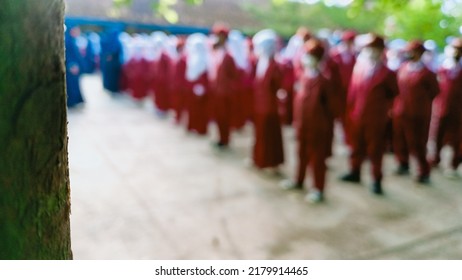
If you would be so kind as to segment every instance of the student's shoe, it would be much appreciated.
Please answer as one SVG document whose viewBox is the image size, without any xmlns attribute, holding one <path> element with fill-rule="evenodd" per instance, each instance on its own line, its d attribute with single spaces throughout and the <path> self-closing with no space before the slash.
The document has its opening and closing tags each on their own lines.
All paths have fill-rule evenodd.
<svg viewBox="0 0 462 280">
<path fill-rule="evenodd" d="M 312 191 L 305 196 L 305 200 L 306 200 L 311 203 L 320 203 L 324 201 L 324 196 L 322 192 L 318 191 Z"/>
<path fill-rule="evenodd" d="M 302 190 L 304 185 L 296 183 L 293 181 L 289 179 L 281 181 L 280 186 L 283 190 Z"/>
<path fill-rule="evenodd" d="M 219 141 L 217 142 L 215 142 L 211 145 L 214 145 L 212 146 L 220 150 L 223 150 L 227 148 L 228 146 L 228 145 Z"/>
<path fill-rule="evenodd" d="M 400 176 L 409 175 L 410 171 L 409 170 L 409 165 L 407 164 L 400 164 L 398 168 L 395 172 L 395 174 Z"/>
<path fill-rule="evenodd" d="M 382 186 L 380 181 L 376 181 L 372 184 L 371 191 L 372 193 L 376 195 L 381 195 L 385 194 L 383 192 Z"/>
<path fill-rule="evenodd" d="M 425 185 L 429 185 L 430 183 L 430 179 L 429 175 L 420 175 L 417 179 L 417 183 Z"/>
<path fill-rule="evenodd" d="M 355 183 L 360 183 L 360 174 L 356 172 L 351 172 L 347 174 L 346 174 L 341 177 L 340 178 L 341 181 Z"/>
</svg>

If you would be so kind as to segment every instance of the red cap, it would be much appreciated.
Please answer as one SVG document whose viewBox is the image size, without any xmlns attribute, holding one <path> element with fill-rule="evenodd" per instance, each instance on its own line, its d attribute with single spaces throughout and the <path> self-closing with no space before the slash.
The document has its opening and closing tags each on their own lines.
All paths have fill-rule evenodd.
<svg viewBox="0 0 462 280">
<path fill-rule="evenodd" d="M 223 35 L 227 37 L 230 31 L 229 27 L 223 23 L 217 23 L 213 25 L 212 29 L 212 33 L 216 35 Z"/>
<path fill-rule="evenodd" d="M 306 52 L 311 55 L 321 60 L 324 54 L 325 50 L 323 43 L 320 40 L 315 38 L 312 38 L 306 42 L 304 46 Z"/>
<path fill-rule="evenodd" d="M 356 37 L 356 32 L 352 30 L 348 30 L 344 32 L 343 31 L 342 37 L 342 41 L 353 41 Z"/>
<path fill-rule="evenodd" d="M 177 48 L 181 48 L 184 47 L 184 46 L 186 42 L 186 38 L 183 36 L 179 36 L 176 44 Z"/>
<path fill-rule="evenodd" d="M 419 53 L 423 53 L 426 50 L 422 41 L 418 40 L 412 40 L 406 45 L 405 50 L 406 51 L 414 51 Z"/>
<path fill-rule="evenodd" d="M 376 34 L 372 34 L 371 32 L 370 37 L 370 38 L 365 45 L 365 47 L 369 47 L 373 48 L 384 49 L 385 47 L 385 43 L 383 37 L 380 36 Z"/>
</svg>

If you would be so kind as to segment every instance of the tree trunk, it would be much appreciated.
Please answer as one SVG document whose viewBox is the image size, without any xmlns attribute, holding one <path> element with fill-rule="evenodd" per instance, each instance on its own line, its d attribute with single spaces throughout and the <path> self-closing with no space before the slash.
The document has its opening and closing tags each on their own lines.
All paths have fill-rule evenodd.
<svg viewBox="0 0 462 280">
<path fill-rule="evenodd" d="M 64 5 L 63 0 L 2 0 L 0 11 L 0 171 L 0 259 L 72 259 L 70 236 L 70 196 L 67 149 L 67 126 L 64 63 L 64 48 L 63 25 Z"/>
</svg>

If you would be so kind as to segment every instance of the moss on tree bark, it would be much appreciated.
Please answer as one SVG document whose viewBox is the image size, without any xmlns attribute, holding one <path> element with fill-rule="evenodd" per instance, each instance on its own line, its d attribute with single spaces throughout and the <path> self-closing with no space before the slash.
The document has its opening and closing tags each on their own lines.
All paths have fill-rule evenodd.
<svg viewBox="0 0 462 280">
<path fill-rule="evenodd" d="M 0 259 L 72 259 L 70 236 L 70 196 L 67 149 L 67 124 L 66 109 L 63 24 L 64 5 L 63 0 L 2 0 L 0 12 L 0 197 Z"/>
</svg>

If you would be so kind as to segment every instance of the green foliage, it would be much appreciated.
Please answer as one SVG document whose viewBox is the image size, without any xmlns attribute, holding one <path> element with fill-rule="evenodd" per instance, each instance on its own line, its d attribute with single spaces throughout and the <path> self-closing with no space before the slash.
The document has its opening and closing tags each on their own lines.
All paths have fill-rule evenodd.
<svg viewBox="0 0 462 280">
<path fill-rule="evenodd" d="M 398 38 L 402 38 L 407 40 L 414 39 L 434 39 L 441 48 L 445 43 L 445 38 L 449 36 L 457 36 L 458 32 L 458 26 L 456 18 L 449 15 L 444 14 L 441 10 L 442 1 L 412 0 L 407 5 L 397 9 L 391 9 L 388 13 L 388 21 L 384 27 L 384 32 L 391 37 Z"/>
<path fill-rule="evenodd" d="M 384 17 L 380 14 L 376 14 L 371 11 L 364 10 L 360 13 L 356 14 L 352 14 L 349 9 L 334 6 L 328 7 L 322 2 L 313 5 L 309 5 L 293 2 L 287 2 L 284 0 L 283 6 L 278 0 L 273 0 L 273 4 L 266 8 L 252 5 L 245 5 L 244 8 L 255 16 L 263 25 L 275 30 L 283 36 L 288 37 L 294 34 L 298 27 L 305 26 L 315 31 L 325 28 L 332 29 L 354 29 L 361 32 L 375 31 L 379 31 L 380 23 L 384 21 Z"/>
<path fill-rule="evenodd" d="M 457 36 L 462 20 L 462 7 L 455 6 L 448 14 L 443 13 L 441 8 L 445 0 L 354 0 L 346 7 L 326 5 L 327 1 L 320 0 L 317 4 L 308 5 L 286 0 L 271 0 L 271 4 L 265 7 L 248 4 L 244 5 L 244 9 L 253 14 L 265 26 L 275 30 L 285 37 L 293 34 L 299 26 L 306 26 L 314 30 L 318 30 L 322 28 L 335 29 L 354 29 L 360 32 L 375 32 L 386 35 L 391 38 L 416 39 L 434 39 L 440 47 L 444 45 L 446 36 Z M 178 0 L 151 0 L 155 16 L 161 16 L 171 23 L 176 23 L 179 19 L 174 7 Z M 115 7 L 122 7 L 131 4 L 133 0 L 113 0 Z M 191 5 L 201 5 L 204 0 L 182 0 Z M 253 33 L 257 31 L 254 27 L 245 28 L 246 33 Z"/>
<path fill-rule="evenodd" d="M 152 7 L 155 15 L 157 14 L 163 16 L 168 22 L 173 23 L 177 23 L 179 18 L 177 12 L 171 7 L 177 3 L 177 0 L 158 0 L 156 1 L 152 1 Z"/>
<path fill-rule="evenodd" d="M 161 16 L 170 23 L 178 23 L 179 17 L 173 6 L 177 4 L 177 0 L 151 0 L 151 6 L 155 17 L 156 16 Z M 117 10 L 123 7 L 128 6 L 132 4 L 133 0 L 113 0 L 114 5 Z M 199 5 L 203 3 L 203 0 L 182 0 L 186 3 L 192 5 Z"/>
<path fill-rule="evenodd" d="M 191 5 L 201 5 L 203 2 L 203 0 L 185 0 L 185 2 Z"/>
<path fill-rule="evenodd" d="M 420 39 L 425 40 L 430 39 L 435 40 L 440 47 L 444 46 L 446 36 L 457 36 L 460 23 L 461 13 L 446 14 L 442 12 L 442 7 L 444 0 L 410 0 L 406 1 L 396 0 L 380 0 L 376 1 L 358 0 L 354 0 L 352 4 L 349 8 L 353 14 L 357 14 L 366 11 L 376 14 L 382 14 L 384 19 L 377 30 L 391 38 L 402 38 L 406 40 L 415 39 Z"/>
<path fill-rule="evenodd" d="M 246 9 L 256 16 L 263 24 L 276 30 L 286 36 L 293 34 L 297 27 L 303 25 L 315 30 L 322 28 L 351 28 L 363 32 L 371 31 L 384 34 L 391 38 L 416 39 L 434 39 L 440 47 L 444 45 L 446 36 L 457 36 L 462 20 L 462 7 L 456 5 L 447 13 L 442 12 L 442 6 L 445 0 L 354 0 L 346 7 L 327 6 L 322 0 L 315 4 L 308 5 L 285 0 L 272 0 L 272 6 L 267 9 L 247 5 Z"/>
</svg>

